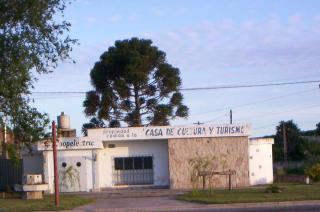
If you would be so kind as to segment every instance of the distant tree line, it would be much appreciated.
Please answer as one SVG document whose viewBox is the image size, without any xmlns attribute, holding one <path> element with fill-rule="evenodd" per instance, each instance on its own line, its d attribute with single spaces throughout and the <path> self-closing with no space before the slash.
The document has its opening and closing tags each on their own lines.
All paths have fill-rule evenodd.
<svg viewBox="0 0 320 212">
<path fill-rule="evenodd" d="M 293 122 L 293 119 L 288 121 L 281 121 L 276 128 L 276 134 L 272 136 L 275 140 L 273 147 L 273 157 L 276 162 L 284 160 L 284 137 L 283 130 L 285 125 L 285 131 L 287 142 L 287 153 L 288 161 L 294 161 L 313 160 L 318 161 L 320 158 L 320 142 L 310 140 L 304 136 L 320 136 L 320 121 L 316 126 L 314 130 L 303 131 L 299 128 L 297 124 Z"/>
</svg>

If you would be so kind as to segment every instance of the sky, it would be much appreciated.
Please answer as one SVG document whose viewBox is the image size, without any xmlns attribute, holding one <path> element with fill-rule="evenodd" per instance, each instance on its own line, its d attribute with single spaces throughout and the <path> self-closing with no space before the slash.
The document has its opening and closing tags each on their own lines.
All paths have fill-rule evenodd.
<svg viewBox="0 0 320 212">
<path fill-rule="evenodd" d="M 213 90 L 183 91 L 184 102 L 190 109 L 189 119 L 172 120 L 171 125 L 186 125 L 198 122 L 209 124 L 220 124 L 229 123 L 229 110 L 233 109 L 233 123 L 252 123 L 252 137 L 274 134 L 276 125 L 282 120 L 294 120 L 302 130 L 314 129 L 320 118 L 320 1 L 314 0 L 209 0 L 160 0 L 156 1 L 144 0 L 127 1 L 123 0 L 114 1 L 100 0 L 75 0 L 66 9 L 64 18 L 71 23 L 70 36 L 79 40 L 79 45 L 75 46 L 71 54 L 76 63 L 64 60 L 53 73 L 39 76 L 33 92 L 69 91 L 88 91 L 92 89 L 90 82 L 90 71 L 101 55 L 117 40 L 129 39 L 133 37 L 151 39 L 158 48 L 166 53 L 168 62 L 181 70 L 182 88 L 239 85 L 317 80 L 319 83 L 300 84 L 281 86 Z M 33 94 L 34 105 L 39 111 L 48 113 L 51 120 L 56 120 L 56 116 L 63 111 L 71 117 L 71 127 L 77 129 L 77 134 L 81 135 L 81 126 L 90 119 L 84 115 L 82 104 L 86 95 L 80 94 L 59 95 L 51 94 Z"/>
</svg>

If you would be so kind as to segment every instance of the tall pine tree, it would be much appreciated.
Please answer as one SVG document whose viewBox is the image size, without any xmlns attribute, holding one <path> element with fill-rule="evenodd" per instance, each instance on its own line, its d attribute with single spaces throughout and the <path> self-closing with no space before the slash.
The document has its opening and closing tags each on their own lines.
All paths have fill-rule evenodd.
<svg viewBox="0 0 320 212">
<path fill-rule="evenodd" d="M 100 56 L 100 60 L 96 62 L 90 74 L 91 78 L 91 83 L 94 89 L 86 93 L 86 98 L 83 104 L 85 114 L 90 117 L 96 117 L 97 119 L 107 121 L 110 127 L 118 127 L 125 122 L 127 126 L 160 125 L 169 125 L 169 120 L 178 117 L 186 118 L 188 115 L 188 107 L 183 104 L 183 95 L 178 91 L 181 85 L 181 81 L 179 69 L 174 67 L 167 62 L 165 53 L 152 44 L 152 40 L 133 38 L 129 40 L 116 41 L 114 46 L 111 47 Z"/>
</svg>

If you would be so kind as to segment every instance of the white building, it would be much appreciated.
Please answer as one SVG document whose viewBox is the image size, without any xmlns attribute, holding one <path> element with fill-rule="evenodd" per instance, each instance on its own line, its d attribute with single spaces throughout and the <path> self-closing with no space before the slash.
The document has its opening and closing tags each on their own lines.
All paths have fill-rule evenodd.
<svg viewBox="0 0 320 212">
<path fill-rule="evenodd" d="M 195 158 L 215 158 L 214 171 L 236 170 L 236 174 L 233 178 L 233 187 L 239 187 L 259 184 L 272 183 L 272 147 L 273 141 L 269 139 L 257 139 L 249 140 L 250 124 L 238 125 L 206 125 L 151 127 L 121 128 L 111 128 L 89 129 L 87 137 L 73 138 L 58 138 L 58 164 L 60 187 L 61 191 L 98 191 L 103 188 L 144 185 L 178 188 L 192 188 L 190 161 Z M 50 141 L 37 143 L 35 154 L 23 156 L 24 168 L 24 174 L 41 173 L 45 182 L 49 184 L 50 192 L 54 192 L 53 179 L 53 160 L 52 145 Z M 215 176 L 215 187 L 226 187 L 225 176 Z"/>
<path fill-rule="evenodd" d="M 266 184 L 273 183 L 273 167 L 272 150 L 272 146 L 274 143 L 274 139 L 272 138 L 251 138 L 249 141 L 249 165 L 250 181 L 250 185 Z"/>
</svg>

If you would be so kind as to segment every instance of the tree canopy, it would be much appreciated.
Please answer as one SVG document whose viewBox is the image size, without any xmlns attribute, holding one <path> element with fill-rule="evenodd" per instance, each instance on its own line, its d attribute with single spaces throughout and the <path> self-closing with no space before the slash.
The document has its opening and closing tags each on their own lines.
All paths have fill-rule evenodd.
<svg viewBox="0 0 320 212">
<path fill-rule="evenodd" d="M 283 125 L 285 125 L 287 141 L 287 149 L 288 159 L 293 161 L 297 160 L 301 160 L 305 158 L 304 147 L 305 143 L 304 139 L 300 137 L 301 133 L 301 131 L 298 127 L 296 123 L 294 123 L 292 119 L 288 121 L 281 121 L 277 127 L 276 128 L 275 143 L 273 148 L 274 152 L 274 159 L 277 161 L 281 161 L 284 159 L 283 148 Z"/>
<path fill-rule="evenodd" d="M 316 124 L 316 130 L 315 130 L 317 135 L 319 135 L 320 137 L 320 122 Z"/>
<path fill-rule="evenodd" d="M 8 124 L 14 129 L 16 136 L 23 141 L 35 141 L 44 135 L 43 129 L 48 125 L 48 119 L 46 114 L 41 114 L 34 108 L 29 105 L 31 100 L 30 95 L 30 89 L 32 88 L 38 74 L 51 72 L 58 64 L 61 60 L 70 58 L 69 52 L 72 50 L 72 46 L 78 41 L 71 39 L 67 34 L 71 24 L 63 20 L 59 22 L 56 15 L 63 15 L 66 5 L 71 2 L 67 0 L 44 0 L 40 1 L 26 0 L 2 0 L 0 4 L 0 116 L 6 116 Z"/>
<path fill-rule="evenodd" d="M 96 118 L 97 117 L 92 117 L 94 118 L 91 118 L 89 123 L 87 123 L 83 124 L 82 128 L 82 132 L 86 137 L 87 135 L 87 129 L 97 128 L 101 128 L 105 127 L 105 125 L 103 121 Z"/>
<path fill-rule="evenodd" d="M 179 117 L 186 118 L 188 115 L 188 107 L 183 104 L 183 96 L 179 91 L 181 85 L 180 70 L 167 62 L 165 53 L 152 44 L 152 40 L 133 38 L 128 40 L 116 41 L 114 45 L 101 55 L 99 60 L 94 66 L 90 73 L 91 83 L 94 89 L 87 92 L 85 100 L 83 104 L 85 114 L 90 117 L 96 117 L 97 119 L 107 121 L 110 127 L 117 127 L 125 123 L 129 126 L 156 125 L 169 125 L 169 120 Z"/>
</svg>

